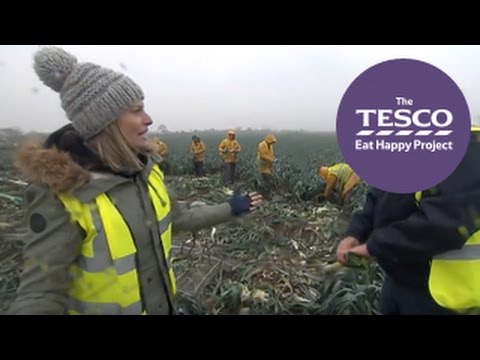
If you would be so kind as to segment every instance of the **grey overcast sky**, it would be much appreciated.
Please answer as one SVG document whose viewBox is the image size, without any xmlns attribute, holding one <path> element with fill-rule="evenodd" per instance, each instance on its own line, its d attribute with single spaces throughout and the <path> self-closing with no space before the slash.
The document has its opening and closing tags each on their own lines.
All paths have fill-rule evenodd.
<svg viewBox="0 0 480 360">
<path fill-rule="evenodd" d="M 408 45 L 348 46 L 344 45 L 288 46 L 232 46 L 134 45 L 58 45 L 75 55 L 80 62 L 92 62 L 125 73 L 142 87 L 146 95 L 146 109 L 154 121 L 153 129 L 164 123 L 170 131 L 217 128 L 221 129 L 240 127 L 334 131 L 337 108 L 342 96 L 352 81 L 366 69 L 382 61 L 398 58 L 411 58 L 428 62 L 446 72 L 457 84 L 465 95 L 474 123 L 480 122 L 480 46 L 446 45 Z M 59 95 L 41 83 L 32 69 L 33 57 L 38 45 L 0 45 L 0 128 L 16 127 L 26 131 L 52 131 L 68 122 L 60 105 Z"/>
</svg>

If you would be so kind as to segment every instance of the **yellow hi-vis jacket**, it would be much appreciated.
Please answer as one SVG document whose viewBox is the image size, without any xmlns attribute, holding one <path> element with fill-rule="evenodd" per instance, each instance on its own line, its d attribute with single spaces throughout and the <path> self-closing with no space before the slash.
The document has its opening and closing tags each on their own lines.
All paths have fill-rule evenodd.
<svg viewBox="0 0 480 360">
<path fill-rule="evenodd" d="M 469 237 L 462 248 L 457 250 L 451 250 L 433 257 L 431 261 L 430 272 L 428 284 L 430 293 L 433 298 L 439 305 L 452 310 L 460 312 L 466 312 L 480 309 L 480 229 Z M 421 201 L 422 192 L 416 192 L 415 197 L 417 203 Z M 480 132 L 480 128 L 474 126 L 471 132 Z M 466 233 L 468 230 L 460 228 L 459 233 Z"/>
<path fill-rule="evenodd" d="M 92 203 L 82 203 L 77 198 L 64 194 L 58 196 L 70 214 L 72 221 L 78 222 L 86 234 L 81 246 L 80 255 L 75 263 L 70 269 L 73 279 L 70 293 L 69 314 L 104 314 L 135 315 L 144 314 L 135 259 L 136 253 L 136 246 L 129 229 L 126 223 L 112 201 L 104 193 L 97 196 Z M 154 166 L 148 178 L 148 192 L 155 211 L 161 242 L 169 274 L 170 286 L 174 295 L 176 291 L 175 277 L 169 259 L 171 247 L 171 205 L 167 190 L 163 182 L 163 174 L 158 165 Z"/>
</svg>

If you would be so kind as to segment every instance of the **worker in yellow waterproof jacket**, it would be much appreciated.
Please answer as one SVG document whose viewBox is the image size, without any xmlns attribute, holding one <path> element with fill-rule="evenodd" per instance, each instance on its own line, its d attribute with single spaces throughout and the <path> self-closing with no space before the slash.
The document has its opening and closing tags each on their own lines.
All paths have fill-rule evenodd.
<svg viewBox="0 0 480 360">
<path fill-rule="evenodd" d="M 191 153 L 194 166 L 195 175 L 199 177 L 205 176 L 204 168 L 205 156 L 206 150 L 204 142 L 197 136 L 195 134 L 192 138 L 192 142 L 190 148 Z"/>
<path fill-rule="evenodd" d="M 227 138 L 223 139 L 219 145 L 218 149 L 220 153 L 224 160 L 224 181 L 225 185 L 232 185 L 235 177 L 236 165 L 238 161 L 238 155 L 241 151 L 241 147 L 236 138 L 235 131 L 229 130 L 227 134 Z"/>
<path fill-rule="evenodd" d="M 168 158 L 169 152 L 167 144 L 157 138 L 153 138 L 151 141 L 151 145 L 154 153 L 160 155 L 162 159 L 160 166 L 162 170 L 165 174 L 168 174 L 170 169 L 170 165 L 168 161 Z"/>
<path fill-rule="evenodd" d="M 277 142 L 276 137 L 272 134 L 270 134 L 265 137 L 265 139 L 258 144 L 257 149 L 257 160 L 258 170 L 262 177 L 264 184 L 263 195 L 266 196 L 270 193 L 274 185 L 273 180 L 273 164 L 275 160 L 274 149 L 273 145 Z"/>
</svg>

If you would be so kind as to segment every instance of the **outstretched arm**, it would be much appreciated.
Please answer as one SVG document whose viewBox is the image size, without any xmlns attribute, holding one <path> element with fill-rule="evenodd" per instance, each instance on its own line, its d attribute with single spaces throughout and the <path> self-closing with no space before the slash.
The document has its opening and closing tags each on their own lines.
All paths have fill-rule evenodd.
<svg viewBox="0 0 480 360">
<path fill-rule="evenodd" d="M 172 228 L 174 232 L 185 231 L 194 231 L 211 226 L 231 221 L 235 216 L 239 216 L 254 211 L 257 206 L 262 202 L 262 196 L 256 193 L 252 193 L 244 196 L 235 196 L 228 201 L 221 204 L 213 205 L 202 205 L 190 208 L 178 202 L 176 194 L 171 190 L 168 191 L 171 199 L 172 209 Z"/>
</svg>

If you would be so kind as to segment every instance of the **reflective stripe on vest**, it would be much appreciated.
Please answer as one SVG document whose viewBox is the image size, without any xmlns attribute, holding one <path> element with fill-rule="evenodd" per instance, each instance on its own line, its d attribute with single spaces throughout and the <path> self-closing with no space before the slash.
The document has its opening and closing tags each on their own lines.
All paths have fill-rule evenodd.
<svg viewBox="0 0 480 360">
<path fill-rule="evenodd" d="M 468 238 L 464 245 L 461 249 L 451 250 L 433 257 L 431 263 L 429 279 L 429 290 L 434 300 L 440 305 L 449 309 L 461 312 L 465 312 L 480 308 L 480 230 L 476 231 L 473 235 L 468 234 L 467 228 L 458 228 L 459 233 Z M 415 197 L 418 206 L 422 196 L 422 192 L 416 192 Z M 472 127 L 472 132 L 479 132 L 480 128 L 476 127 Z"/>
<path fill-rule="evenodd" d="M 458 250 L 452 250 L 436 256 L 432 258 L 429 280 L 429 287 L 431 295 L 438 304 L 446 308 L 458 311 L 465 311 L 473 309 L 480 308 L 480 231 L 477 231 L 470 237 L 462 248 Z"/>
<path fill-rule="evenodd" d="M 148 188 L 149 196 L 153 204 L 157 219 L 159 232 L 160 234 L 165 258 L 169 273 L 170 284 L 173 295 L 176 293 L 176 284 L 175 277 L 171 263 L 171 247 L 172 227 L 171 204 L 167 189 L 163 181 L 163 173 L 157 165 L 154 165 L 153 169 L 148 179 Z"/>
<path fill-rule="evenodd" d="M 73 283 L 70 291 L 69 314 L 113 314 L 124 315 L 143 314 L 138 277 L 135 260 L 136 254 L 136 247 L 130 231 L 122 216 L 107 195 L 104 193 L 97 196 L 92 203 L 83 203 L 74 197 L 63 194 L 59 195 L 60 199 L 70 213 L 72 221 L 77 222 L 85 232 L 86 236 L 82 242 L 80 254 L 75 263 L 70 267 Z M 156 164 L 148 179 L 149 196 L 154 208 L 167 266 L 169 270 L 170 287 L 174 294 L 176 290 L 174 275 L 169 263 L 169 258 L 171 243 L 171 225 L 170 202 L 166 188 L 163 182 L 163 174 Z"/>
<path fill-rule="evenodd" d="M 430 293 L 432 297 L 439 305 L 452 310 L 462 312 L 478 308 L 480 308 L 480 230 L 469 237 L 462 248 L 448 251 L 444 253 L 432 257 L 428 284 Z M 466 236 L 466 229 L 458 229 L 462 235 Z M 419 202 L 422 196 L 417 193 L 416 198 Z"/>
</svg>

